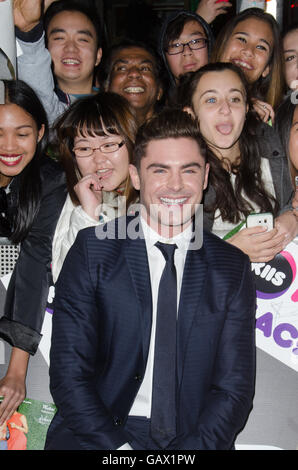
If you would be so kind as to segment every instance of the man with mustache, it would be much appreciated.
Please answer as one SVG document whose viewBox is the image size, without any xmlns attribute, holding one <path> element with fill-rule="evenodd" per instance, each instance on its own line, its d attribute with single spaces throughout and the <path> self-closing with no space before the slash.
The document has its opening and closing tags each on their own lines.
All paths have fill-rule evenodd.
<svg viewBox="0 0 298 470">
<path fill-rule="evenodd" d="M 125 97 L 136 111 L 138 122 L 141 124 L 153 114 L 156 109 L 160 106 L 163 95 L 163 87 L 161 75 L 161 63 L 154 50 L 148 45 L 128 39 L 112 47 L 107 55 L 107 59 L 104 65 L 105 76 L 105 89 L 119 94 Z"/>
</svg>

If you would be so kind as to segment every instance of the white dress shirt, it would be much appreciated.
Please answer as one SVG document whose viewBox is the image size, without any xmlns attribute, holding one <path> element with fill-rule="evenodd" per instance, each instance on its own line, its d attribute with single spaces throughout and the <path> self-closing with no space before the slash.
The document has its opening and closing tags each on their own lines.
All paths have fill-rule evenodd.
<svg viewBox="0 0 298 470">
<path fill-rule="evenodd" d="M 176 269 L 177 279 L 177 315 L 185 261 L 189 243 L 193 234 L 191 225 L 183 232 L 169 240 L 162 237 L 152 229 L 148 225 L 142 217 L 141 219 L 142 227 L 146 244 L 150 275 L 152 296 L 152 322 L 150 343 L 145 375 L 137 395 L 128 416 L 141 416 L 150 419 L 151 414 L 154 359 L 155 335 L 156 327 L 157 305 L 159 285 L 162 273 L 166 262 L 162 253 L 155 245 L 157 241 L 164 243 L 177 244 L 177 249 L 175 250 L 174 261 Z M 130 444 L 125 444 L 118 450 L 127 450 L 131 449 Z"/>
</svg>

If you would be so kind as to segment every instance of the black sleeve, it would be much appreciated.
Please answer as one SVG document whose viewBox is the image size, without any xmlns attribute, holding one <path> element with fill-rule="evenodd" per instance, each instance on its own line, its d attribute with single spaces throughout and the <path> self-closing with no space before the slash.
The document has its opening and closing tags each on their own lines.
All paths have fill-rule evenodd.
<svg viewBox="0 0 298 470">
<path fill-rule="evenodd" d="M 25 32 L 21 31 L 18 27 L 15 27 L 15 34 L 17 38 L 25 42 L 37 42 L 42 36 L 44 29 L 43 31 L 43 26 L 41 22 L 40 22 L 31 30 L 27 32 Z"/>
<path fill-rule="evenodd" d="M 42 326 L 46 305 L 51 274 L 52 242 L 57 222 L 66 198 L 66 189 L 64 173 L 56 163 L 50 160 L 43 165 L 41 173 L 42 187 L 42 192 L 40 208 L 28 235 L 22 243 L 19 257 L 16 264 L 8 287 L 4 312 L 4 316 L 0 320 L 0 336 L 13 346 L 24 350 L 33 355 L 36 351 L 41 337 L 40 333 Z"/>
</svg>

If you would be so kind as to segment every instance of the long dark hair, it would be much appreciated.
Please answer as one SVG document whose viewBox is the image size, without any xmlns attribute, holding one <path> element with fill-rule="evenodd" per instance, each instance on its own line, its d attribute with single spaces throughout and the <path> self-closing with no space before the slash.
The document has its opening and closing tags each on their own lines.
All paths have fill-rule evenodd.
<svg viewBox="0 0 298 470">
<path fill-rule="evenodd" d="M 252 108 L 247 81 L 243 73 L 240 68 L 230 63 L 224 63 L 220 62 L 207 65 L 195 72 L 191 72 L 183 77 L 177 91 L 177 96 L 176 101 L 180 107 L 190 107 L 194 112 L 193 97 L 199 82 L 203 75 L 209 72 L 221 72 L 229 70 L 235 73 L 240 79 L 246 91 L 246 101 L 249 107 L 243 129 L 239 139 L 240 157 L 236 164 L 232 165 L 231 171 L 236 174 L 235 185 L 235 190 L 230 182 L 230 173 L 222 166 L 222 161 L 212 153 L 213 157 L 209 157 L 210 167 L 209 180 L 216 194 L 214 203 L 211 206 L 203 208 L 208 212 L 213 212 L 219 208 L 222 219 L 234 223 L 240 222 L 242 213 L 246 217 L 253 209 L 243 194 L 258 206 L 262 212 L 272 212 L 275 216 L 278 211 L 278 203 L 271 195 L 267 193 L 262 180 L 261 167 L 261 154 L 257 138 L 256 137 L 258 127 L 260 123 Z"/>
<path fill-rule="evenodd" d="M 35 153 L 32 159 L 19 175 L 14 177 L 11 184 L 12 189 L 7 198 L 12 200 L 7 209 L 11 210 L 10 217 L 12 219 L 11 232 L 7 237 L 14 243 L 18 243 L 24 240 L 30 229 L 40 206 L 41 183 L 40 172 L 41 159 L 44 152 L 48 134 L 48 126 L 47 117 L 43 107 L 40 101 L 33 90 L 24 82 L 20 80 L 3 80 L 5 91 L 5 104 L 14 104 L 20 107 L 32 117 L 36 124 L 38 131 L 44 126 L 44 135 L 36 145 Z"/>
<path fill-rule="evenodd" d="M 296 91 L 294 92 L 284 100 L 277 110 L 275 117 L 274 126 L 276 130 L 279 135 L 283 148 L 286 153 L 288 161 L 290 173 L 293 181 L 293 177 L 296 176 L 296 172 L 291 161 L 289 150 L 290 133 L 293 121 L 294 112 L 298 104 L 292 102 L 292 95 L 295 100 Z"/>
<path fill-rule="evenodd" d="M 213 62 L 220 62 L 227 44 L 235 28 L 239 23 L 251 18 L 254 18 L 267 23 L 270 27 L 273 35 L 274 41 L 271 55 L 268 64 L 270 68 L 269 74 L 265 78 L 261 76 L 256 82 L 250 85 L 253 98 L 264 100 L 270 104 L 274 109 L 278 106 L 282 100 L 285 89 L 283 67 L 283 54 L 281 36 L 278 23 L 272 15 L 258 8 L 249 8 L 231 18 L 224 28 L 220 32 L 215 43 L 211 60 Z"/>
<path fill-rule="evenodd" d="M 125 98 L 115 93 L 109 92 L 101 92 L 96 95 L 92 95 L 74 102 L 60 118 L 55 125 L 55 140 L 54 145 L 60 158 L 62 165 L 65 170 L 68 190 L 73 203 L 78 206 L 80 203 L 74 189 L 81 177 L 73 151 L 74 140 L 78 133 L 103 136 L 106 135 L 106 131 L 112 134 L 120 135 L 124 138 L 130 161 L 132 157 L 133 147 L 137 130 L 137 123 L 134 110 Z M 125 194 L 127 198 L 127 206 L 137 196 L 132 186 L 128 174 L 126 183 Z"/>
</svg>

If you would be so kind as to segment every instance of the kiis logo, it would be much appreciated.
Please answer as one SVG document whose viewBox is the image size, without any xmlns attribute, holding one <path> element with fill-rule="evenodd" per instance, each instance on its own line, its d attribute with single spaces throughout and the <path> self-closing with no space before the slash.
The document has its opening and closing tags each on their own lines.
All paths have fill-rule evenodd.
<svg viewBox="0 0 298 470">
<path fill-rule="evenodd" d="M 295 279 L 297 270 L 295 261 L 292 255 L 288 251 L 283 251 L 268 263 L 252 263 L 252 271 L 254 274 L 256 282 L 256 287 L 257 297 L 261 299 L 272 299 L 283 295 L 289 288 Z M 291 298 L 292 302 L 298 302 L 298 291 L 295 291 Z"/>
</svg>

